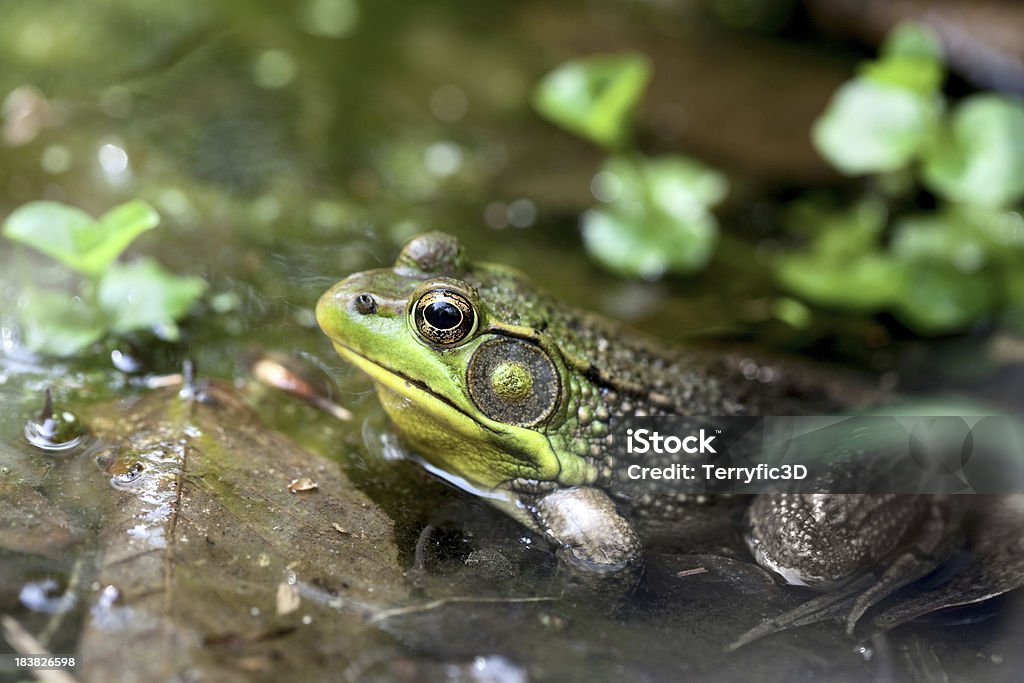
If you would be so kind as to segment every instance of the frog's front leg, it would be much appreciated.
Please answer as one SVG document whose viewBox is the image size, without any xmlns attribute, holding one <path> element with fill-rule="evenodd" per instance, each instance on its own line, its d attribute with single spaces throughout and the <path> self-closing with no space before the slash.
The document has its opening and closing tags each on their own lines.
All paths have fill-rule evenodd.
<svg viewBox="0 0 1024 683">
<path fill-rule="evenodd" d="M 748 544 L 757 561 L 790 583 L 829 592 L 777 617 L 769 618 L 734 642 L 732 649 L 775 632 L 832 618 L 844 618 L 850 634 L 863 613 L 893 592 L 934 570 L 958 542 L 964 510 L 961 500 L 948 496 L 833 494 L 765 494 L 754 500 L 749 515 Z"/>
<path fill-rule="evenodd" d="M 618 511 L 614 503 L 604 491 L 593 487 L 582 486 L 555 490 L 537 499 L 531 507 L 531 512 L 537 525 L 558 548 L 557 555 L 569 565 L 584 572 L 621 573 L 642 567 L 642 545 L 634 528 Z"/>
</svg>

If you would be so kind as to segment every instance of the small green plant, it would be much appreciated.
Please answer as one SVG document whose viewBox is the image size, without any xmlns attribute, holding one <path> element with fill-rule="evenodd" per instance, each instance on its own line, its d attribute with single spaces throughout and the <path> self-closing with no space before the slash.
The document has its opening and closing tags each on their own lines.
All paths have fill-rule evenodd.
<svg viewBox="0 0 1024 683">
<path fill-rule="evenodd" d="M 566 130 L 602 146 L 610 155 L 592 182 L 593 193 L 601 204 L 583 214 L 581 222 L 584 244 L 592 258 L 610 270 L 626 276 L 655 279 L 668 272 L 683 274 L 701 270 L 711 258 L 718 235 L 718 223 L 711 209 L 725 197 L 729 188 L 725 176 L 696 160 L 678 154 L 650 159 L 636 151 L 633 141 L 633 117 L 651 75 L 650 62 L 640 54 L 601 54 L 567 61 L 543 78 L 534 92 L 533 103 L 539 114 Z"/>
<path fill-rule="evenodd" d="M 854 206 L 836 209 L 816 200 L 803 200 L 789 210 L 789 230 L 805 237 L 806 247 L 779 258 L 775 272 L 782 285 L 806 300 L 823 305 L 865 312 L 889 311 L 920 334 L 959 332 L 982 318 L 1002 313 L 1024 324 L 1024 222 L 1019 209 L 1024 196 L 1024 102 L 997 93 L 979 93 L 951 105 L 942 94 L 944 67 L 940 45 L 928 28 L 906 24 L 892 31 L 876 60 L 863 64 L 858 75 L 840 88 L 813 129 L 813 139 L 822 156 L 847 175 L 869 176 L 868 190 Z M 937 207 L 929 210 L 907 209 L 922 188 L 934 197 Z"/>
<path fill-rule="evenodd" d="M 80 275 L 73 291 L 49 289 L 28 289 L 20 307 L 20 317 L 26 345 L 36 351 L 58 356 L 70 356 L 108 335 L 147 329 L 168 341 L 178 338 L 177 320 L 183 317 L 207 288 L 204 279 L 172 275 L 151 259 L 141 258 L 129 263 L 121 263 L 116 260 L 137 236 L 157 226 L 160 216 L 148 203 L 136 200 L 119 205 L 96 220 L 78 208 L 51 201 L 30 202 L 13 211 L 3 225 L 2 235 L 49 256 Z"/>
</svg>

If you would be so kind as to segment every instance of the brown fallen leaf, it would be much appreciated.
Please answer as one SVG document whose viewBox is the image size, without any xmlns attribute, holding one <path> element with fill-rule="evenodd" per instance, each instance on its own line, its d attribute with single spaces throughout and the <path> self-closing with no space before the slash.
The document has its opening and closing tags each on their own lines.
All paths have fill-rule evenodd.
<svg viewBox="0 0 1024 683">
<path fill-rule="evenodd" d="M 365 614 L 403 601 L 406 590 L 394 543 L 391 520 L 350 483 L 338 466 L 303 450 L 285 437 L 265 430 L 231 386 L 214 382 L 187 401 L 174 388 L 154 392 L 135 404 L 105 411 L 90 422 L 97 436 L 118 449 L 118 458 L 144 465 L 132 481 L 115 480 L 97 466 L 91 469 L 110 498 L 96 503 L 109 509 L 96 541 L 100 548 L 96 585 L 79 645 L 82 681 L 138 680 L 163 681 L 191 678 L 232 682 L 254 680 L 251 662 L 274 662 L 259 673 L 274 681 L 283 670 L 294 680 L 321 678 L 324 661 L 333 669 L 388 643 L 387 637 L 365 621 Z M 320 492 L 315 506 L 306 504 L 265 476 L 270 469 L 295 480 L 315 468 Z M 367 540 L 334 533 L 335 519 L 365 532 Z M 333 602 L 309 600 L 303 614 L 297 614 L 299 596 L 307 589 L 310 594 L 331 596 Z M 296 576 L 292 585 L 281 583 L 290 565 Z"/>
<path fill-rule="evenodd" d="M 250 371 L 256 379 L 262 383 L 292 395 L 308 403 L 339 420 L 352 420 L 352 413 L 343 407 L 330 400 L 328 387 L 321 376 L 314 376 L 314 368 L 302 363 L 299 359 L 285 354 L 272 352 L 257 356 L 250 364 Z"/>
</svg>

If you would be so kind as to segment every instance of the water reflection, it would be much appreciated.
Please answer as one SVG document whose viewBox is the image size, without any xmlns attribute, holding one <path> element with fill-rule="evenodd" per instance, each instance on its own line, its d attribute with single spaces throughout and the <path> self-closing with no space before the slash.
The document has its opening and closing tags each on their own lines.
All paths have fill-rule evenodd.
<svg viewBox="0 0 1024 683">
<path fill-rule="evenodd" d="M 349 669 L 353 677 L 398 678 L 402 674 L 485 680 L 627 677 L 670 680 L 686 674 L 713 679 L 826 677 L 849 680 L 894 671 L 974 673 L 996 679 L 1018 662 L 1019 608 L 964 626 L 924 624 L 876 641 L 855 643 L 828 629 L 785 637 L 728 660 L 720 648 L 764 615 L 795 599 L 741 562 L 673 554 L 654 558 L 642 591 L 624 605 L 569 595 L 544 544 L 488 510 L 436 488 L 417 474 L 390 472 L 403 457 L 394 439 L 366 417 L 375 400 L 310 325 L 311 308 L 324 287 L 344 274 L 389 262 L 398 243 L 425 229 L 441 228 L 463 237 L 474 257 L 523 267 L 559 295 L 674 339 L 709 331 L 787 349 L 806 347 L 814 330 L 777 320 L 806 321 L 806 308 L 775 316 L 750 251 L 739 245 L 706 277 L 656 284 L 615 281 L 581 255 L 576 216 L 594 201 L 613 202 L 622 189 L 615 175 L 599 172 L 596 153 L 538 120 L 525 101 L 531 82 L 560 60 L 573 54 L 641 46 L 659 64 L 647 121 L 652 148 L 695 148 L 737 171 L 755 191 L 784 194 L 794 185 L 836 182 L 806 141 L 809 121 L 860 55 L 838 51 L 819 52 L 758 37 L 694 29 L 679 16 L 693 7 L 626 3 L 456 2 L 410 4 L 323 0 L 258 5 L 225 0 L 211 3 L 105 3 L 101 13 L 85 2 L 8 5 L 0 31 L 0 96 L 4 97 L 0 155 L 0 213 L 28 200 L 58 195 L 97 214 L 129 195 L 145 197 L 161 210 L 166 228 L 147 238 L 169 269 L 206 275 L 218 296 L 183 332 L 183 343 L 147 361 L 147 372 L 173 372 L 190 356 L 208 375 L 232 378 L 253 346 L 317 357 L 340 382 L 340 401 L 357 412 L 350 425 L 331 423 L 312 409 L 266 392 L 255 397 L 264 419 L 324 457 L 340 461 L 396 520 L 399 552 L 423 603 L 454 596 L 519 597 L 559 595 L 555 604 L 465 602 L 385 620 L 388 648 L 365 648 L 366 661 Z M 45 460 L 16 439 L 43 386 L 57 385 L 82 406 L 144 393 L 121 376 L 137 369 L 129 355 L 59 364 L 18 355 L 18 334 L 8 316 L 28 284 L 54 279 L 27 256 L 5 245 L 0 256 L 0 488 L 18 471 L 18 501 L 37 488 L 66 503 L 68 520 L 47 519 L 54 539 L 67 539 L 58 570 L 80 552 L 78 528 L 97 521 L 90 503 L 125 494 L 141 501 L 140 516 L 122 529 L 125 543 L 140 550 L 167 549 L 162 527 L 172 515 L 167 473 L 177 462 L 135 460 L 101 474 L 102 488 L 71 469 L 34 476 Z M 945 353 L 943 344 L 912 342 L 909 371 L 874 322 L 866 329 L 843 329 L 821 348 L 913 384 L 954 368 L 972 368 L 982 353 L 976 345 Z M 73 595 L 37 573 L 46 555 L 0 545 L 0 574 L 26 579 L 0 588 L 30 610 L 73 609 Z M 126 628 L 139 615 L 120 605 L 117 587 L 97 585 L 85 601 L 100 628 Z M 303 599 L 327 610 L 310 614 L 310 629 L 326 628 L 339 598 L 312 576 L 297 572 Z M 273 605 L 253 606 L 244 586 L 224 584 L 245 612 L 254 618 L 274 613 Z M 1024 240 L 1024 218 L 1009 212 L 1000 233 L 1009 247 Z M 770 208 L 735 220 L 760 237 L 774 220 Z M 1021 405 L 1012 377 L 995 371 L 1000 394 Z M 58 430 L 43 421 L 30 439 L 51 441 Z M 996 395 L 992 385 L 980 385 L 978 395 Z M 969 252 L 958 267 L 977 268 Z M 50 421 L 76 422 L 55 411 Z"/>
</svg>

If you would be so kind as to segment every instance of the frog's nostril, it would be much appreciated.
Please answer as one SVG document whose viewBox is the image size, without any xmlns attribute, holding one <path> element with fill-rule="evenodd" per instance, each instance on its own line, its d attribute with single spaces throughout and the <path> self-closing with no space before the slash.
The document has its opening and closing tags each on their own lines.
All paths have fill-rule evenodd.
<svg viewBox="0 0 1024 683">
<path fill-rule="evenodd" d="M 365 315 L 374 313 L 377 309 L 377 304 L 374 298 L 368 294 L 364 293 L 356 296 L 354 300 L 355 309 L 358 312 Z"/>
</svg>

